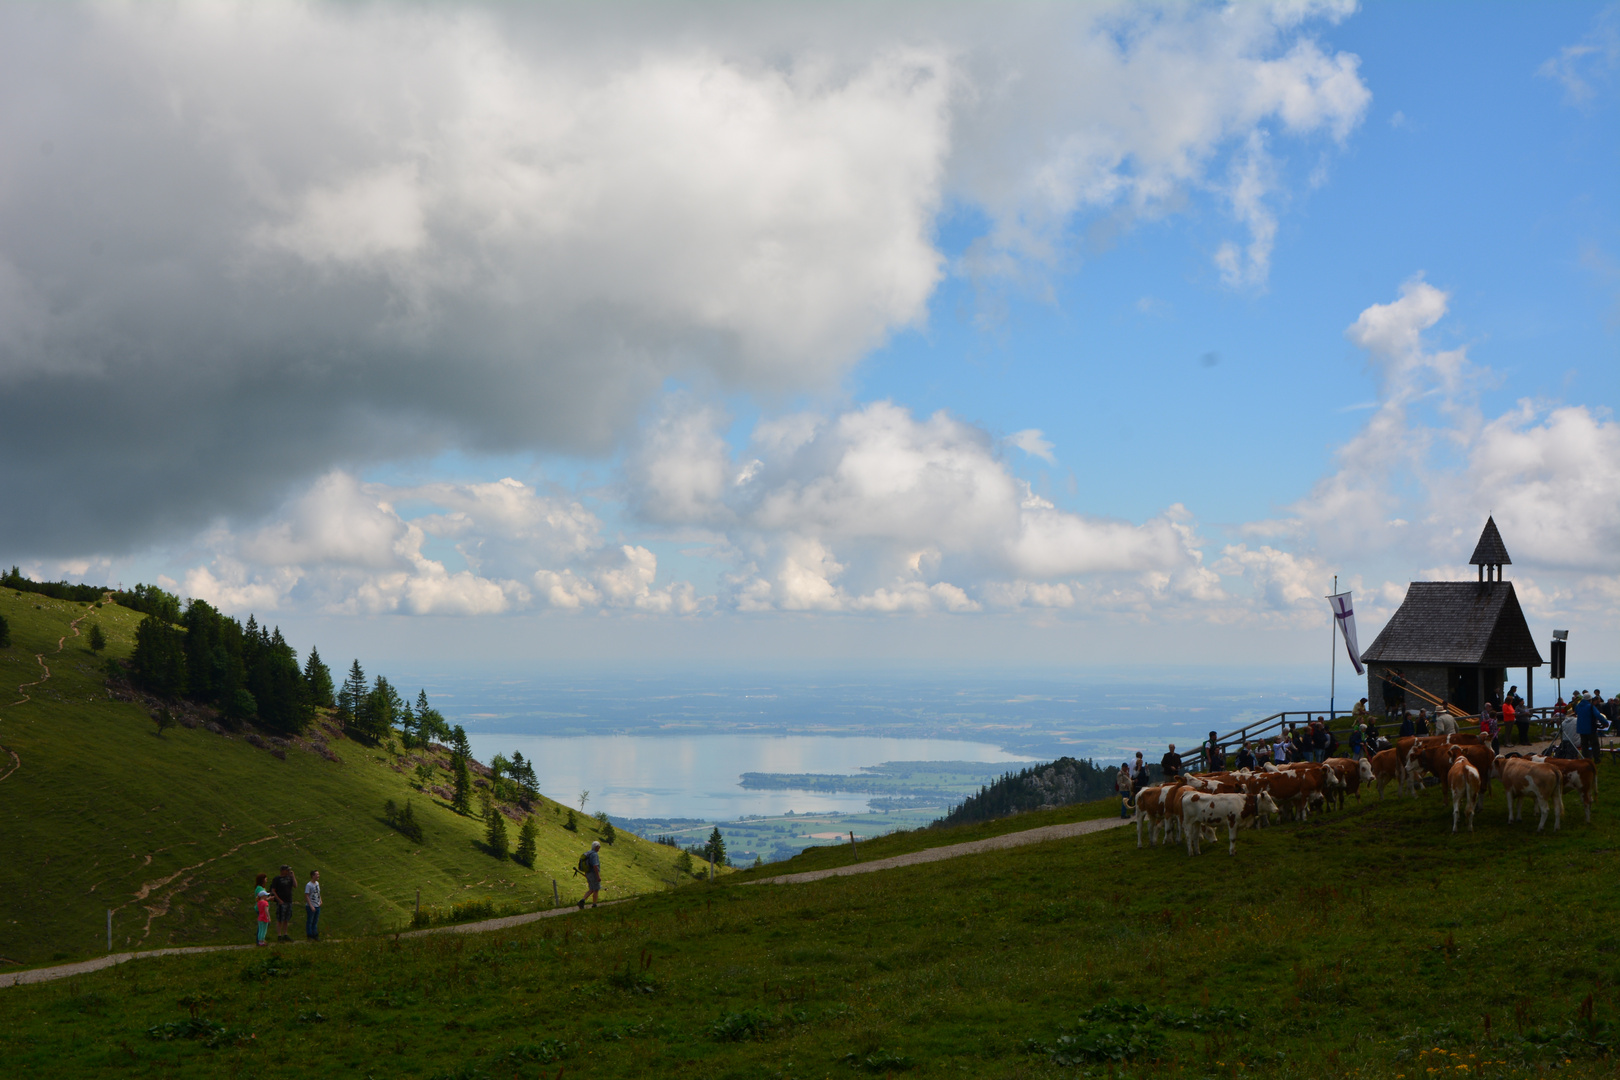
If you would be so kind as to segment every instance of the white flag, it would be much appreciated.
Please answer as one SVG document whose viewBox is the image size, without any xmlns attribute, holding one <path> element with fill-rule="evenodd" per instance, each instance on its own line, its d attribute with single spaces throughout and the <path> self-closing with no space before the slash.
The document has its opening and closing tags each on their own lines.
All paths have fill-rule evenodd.
<svg viewBox="0 0 1620 1080">
<path fill-rule="evenodd" d="M 1331 607 L 1343 637 L 1352 663 L 1358 675 L 1364 674 L 1364 668 L 1360 660 L 1350 591 L 1329 597 Z"/>
</svg>

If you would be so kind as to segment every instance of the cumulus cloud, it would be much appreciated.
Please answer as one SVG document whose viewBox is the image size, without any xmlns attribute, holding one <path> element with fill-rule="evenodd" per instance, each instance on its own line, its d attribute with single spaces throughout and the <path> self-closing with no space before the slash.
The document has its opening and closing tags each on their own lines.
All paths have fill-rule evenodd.
<svg viewBox="0 0 1620 1080">
<path fill-rule="evenodd" d="M 944 412 L 920 419 L 891 402 L 879 402 L 833 414 L 797 413 L 760 424 L 739 465 L 715 436 L 701 431 L 715 416 L 702 410 L 664 418 L 634 455 L 633 484 L 668 484 L 670 490 L 636 490 L 633 501 L 655 509 L 658 523 L 716 527 L 723 532 L 738 568 L 727 576 L 727 599 L 743 610 L 973 610 L 987 602 L 1059 605 L 1064 592 L 1044 585 L 1086 575 L 1174 573 L 1196 562 L 1195 541 L 1177 509 L 1142 525 L 1060 511 L 1013 474 L 989 434 Z M 681 461 L 663 467 L 661 454 L 684 456 L 695 446 L 699 469 Z M 692 497 L 694 473 L 704 477 L 700 498 Z M 1042 444 L 1037 431 L 1013 437 Z"/>
<path fill-rule="evenodd" d="M 454 446 L 473 451 L 615 453 L 670 378 L 764 394 L 825 389 L 896 328 L 919 324 L 946 265 L 932 238 L 941 206 L 964 203 L 986 214 L 985 266 L 1049 258 L 1078 214 L 1164 215 L 1198 192 L 1226 202 L 1248 237 L 1222 269 L 1247 285 L 1264 281 L 1282 181 L 1273 167 L 1283 140 L 1342 139 L 1362 120 L 1368 96 L 1353 56 L 1324 47 L 1314 33 L 1348 13 L 1348 3 L 947 7 L 646 9 L 288 4 L 11 6 L 0 22 L 0 141 L 0 395 L 30 404 L 0 427 L 0 455 L 31 464 L 0 476 L 0 499 L 38 512 L 0 518 L 0 539 L 19 552 L 103 554 L 193 533 L 221 516 L 251 521 L 322 476 Z M 714 477 L 693 474 L 686 497 L 701 499 Z M 678 502 L 646 513 L 690 516 Z"/>
<path fill-rule="evenodd" d="M 1369 306 L 1346 331 L 1347 338 L 1365 350 L 1379 382 L 1378 404 L 1362 429 L 1337 451 L 1337 469 L 1292 508 L 1292 516 L 1253 529 L 1255 535 L 1288 536 L 1294 544 L 1333 557 L 1377 558 L 1380 552 L 1399 552 L 1416 565 L 1459 562 L 1470 550 L 1486 517 L 1494 515 L 1516 564 L 1532 575 L 1539 571 L 1611 574 L 1620 569 L 1620 425 L 1606 408 L 1522 399 L 1501 416 L 1486 416 L 1479 403 L 1479 390 L 1495 379 L 1489 370 L 1473 363 L 1466 348 L 1436 349 L 1426 338 L 1448 313 L 1449 294 L 1418 278 L 1404 284 L 1396 301 Z"/>
<path fill-rule="evenodd" d="M 657 584 L 657 556 L 644 546 L 608 543 L 597 515 L 573 498 L 546 494 L 511 477 L 489 483 L 438 483 L 408 487 L 361 483 L 350 474 L 330 473 L 278 510 L 267 523 L 237 534 L 221 524 L 201 541 L 209 556 L 185 574 L 181 591 L 233 610 L 315 609 L 333 613 L 490 615 L 546 608 L 573 611 L 604 608 L 659 613 L 689 614 L 709 604 L 686 582 Z M 396 507 L 408 502 L 419 510 L 408 519 Z M 435 541 L 446 546 L 437 558 L 426 552 Z M 451 570 L 452 558 L 466 566 Z"/>
</svg>

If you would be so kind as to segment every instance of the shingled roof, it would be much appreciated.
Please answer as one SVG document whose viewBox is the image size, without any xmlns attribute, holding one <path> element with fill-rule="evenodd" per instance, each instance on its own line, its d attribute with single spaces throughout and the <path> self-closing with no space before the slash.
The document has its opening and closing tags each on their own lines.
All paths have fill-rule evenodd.
<svg viewBox="0 0 1620 1080">
<path fill-rule="evenodd" d="M 1526 622 L 1511 582 L 1414 582 L 1410 584 L 1404 602 L 1362 657 L 1363 663 L 1479 665 L 1493 667 L 1538 667 L 1543 662 Z M 1493 524 L 1487 524 L 1487 536 L 1502 548 Z"/>
<path fill-rule="evenodd" d="M 1479 566 L 1491 566 L 1510 565 L 1511 562 L 1502 539 L 1492 516 L 1488 518 L 1469 564 Z"/>
</svg>

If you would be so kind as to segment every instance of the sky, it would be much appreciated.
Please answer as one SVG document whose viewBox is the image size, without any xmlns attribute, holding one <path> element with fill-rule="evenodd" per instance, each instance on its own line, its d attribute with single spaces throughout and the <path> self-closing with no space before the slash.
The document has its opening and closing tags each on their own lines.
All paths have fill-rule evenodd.
<svg viewBox="0 0 1620 1080">
<path fill-rule="evenodd" d="M 35 576 L 162 586 L 277 625 L 328 654 L 537 667 L 549 664 L 1328 665 L 1333 581 L 1354 593 L 1363 646 L 1399 604 L 1408 580 L 1460 578 L 1487 515 L 1499 524 L 1535 636 L 1571 629 L 1571 666 L 1620 660 L 1620 5 L 1285 2 L 1266 4 L 461 5 L 301 4 L 7 5 L 0 15 L 0 557 Z"/>
</svg>

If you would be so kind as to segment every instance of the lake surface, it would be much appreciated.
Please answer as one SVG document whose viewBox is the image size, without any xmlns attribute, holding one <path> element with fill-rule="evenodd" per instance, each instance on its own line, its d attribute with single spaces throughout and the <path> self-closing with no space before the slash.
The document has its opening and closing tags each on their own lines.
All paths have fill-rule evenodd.
<svg viewBox="0 0 1620 1080">
<path fill-rule="evenodd" d="M 980 741 L 859 736 L 712 734 L 556 736 L 468 730 L 475 758 L 487 763 L 496 752 L 510 757 L 515 750 L 534 761 L 542 791 L 564 803 L 578 806 L 579 791 L 590 790 L 587 812 L 605 810 L 614 817 L 734 820 L 745 815 L 821 812 L 865 813 L 870 796 L 866 794 L 741 789 L 738 782 L 742 772 L 854 774 L 863 767 L 890 761 L 942 761 L 1007 762 L 1009 770 L 1030 759 Z"/>
</svg>

